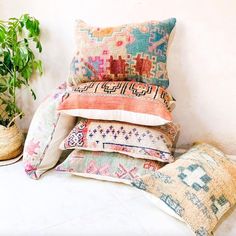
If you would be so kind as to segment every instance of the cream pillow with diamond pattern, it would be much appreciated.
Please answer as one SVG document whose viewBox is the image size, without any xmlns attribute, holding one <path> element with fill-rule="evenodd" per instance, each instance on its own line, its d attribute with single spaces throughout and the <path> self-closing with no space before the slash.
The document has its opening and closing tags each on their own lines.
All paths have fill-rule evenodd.
<svg viewBox="0 0 236 236">
<path fill-rule="evenodd" d="M 104 121 L 96 120 L 80 119 L 80 120 L 64 141 L 60 145 L 60 149 L 77 149 L 95 151 L 116 152 L 128 155 L 132 157 L 144 159 L 156 160 L 164 162 L 173 162 L 172 149 L 175 138 L 179 130 L 179 126 L 173 123 L 169 123 L 163 126 L 151 127 L 150 126 L 146 127 L 127 123 L 112 121 Z"/>
</svg>

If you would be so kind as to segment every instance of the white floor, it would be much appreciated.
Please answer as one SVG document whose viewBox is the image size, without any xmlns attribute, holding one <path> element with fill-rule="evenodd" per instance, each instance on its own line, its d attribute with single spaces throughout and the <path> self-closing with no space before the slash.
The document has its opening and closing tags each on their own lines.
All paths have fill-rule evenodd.
<svg viewBox="0 0 236 236">
<path fill-rule="evenodd" d="M 58 173 L 53 170 L 44 175 L 40 180 L 36 181 L 27 177 L 23 170 L 22 161 L 12 165 L 0 167 L 0 236 L 15 235 L 33 235 L 31 236 L 46 235 L 50 236 L 57 235 L 76 235 L 81 236 L 86 235 L 133 236 L 149 236 L 153 235 L 158 236 L 166 236 L 170 235 L 179 236 L 189 236 L 193 235 L 185 224 L 169 216 L 161 211 L 146 197 L 145 193 L 137 189 L 125 185 L 82 178 Z M 236 210 L 234 210 L 218 228 L 216 232 L 216 236 L 236 236 Z"/>
</svg>

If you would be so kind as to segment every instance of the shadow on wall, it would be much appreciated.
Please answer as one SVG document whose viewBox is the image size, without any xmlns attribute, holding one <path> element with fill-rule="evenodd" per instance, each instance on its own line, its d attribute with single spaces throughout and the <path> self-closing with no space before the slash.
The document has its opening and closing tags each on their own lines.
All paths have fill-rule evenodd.
<svg viewBox="0 0 236 236">
<path fill-rule="evenodd" d="M 60 35 L 61 31 L 57 29 L 53 32 L 49 30 L 47 26 L 42 24 L 41 27 L 41 39 L 43 47 L 42 55 L 38 55 L 40 56 L 43 62 L 43 68 L 44 72 L 41 78 L 39 75 L 34 75 L 31 80 L 31 85 L 36 94 L 37 99 L 34 101 L 29 90 L 24 88 L 19 92 L 18 97 L 18 101 L 25 115 L 22 120 L 18 120 L 19 127 L 25 132 L 27 132 L 32 118 L 34 113 L 41 102 L 58 86 L 66 80 L 69 73 L 69 66 L 68 58 L 64 55 L 68 54 L 66 42 Z M 65 65 L 63 69 L 61 65 Z"/>
<path fill-rule="evenodd" d="M 186 147 L 190 145 L 195 141 L 200 139 L 202 141 L 209 141 L 206 136 L 202 137 L 202 133 L 206 134 L 207 130 L 207 126 L 201 119 L 201 118 L 197 112 L 196 108 L 192 102 L 194 94 L 193 96 L 192 86 L 190 86 L 191 78 L 188 74 L 188 70 L 184 69 L 192 66 L 188 64 L 190 60 L 185 56 L 191 56 L 191 54 L 185 52 L 186 48 L 184 43 L 187 42 L 186 31 L 185 25 L 179 20 L 174 32 L 174 40 L 171 42 L 168 55 L 168 71 L 170 81 L 170 85 L 169 89 L 175 98 L 176 100 L 176 107 L 173 112 L 174 121 L 180 124 L 181 128 L 178 143 L 181 143 L 181 147 Z M 189 129 L 193 130 L 192 133 Z M 189 126 L 191 123 L 191 129 Z"/>
</svg>

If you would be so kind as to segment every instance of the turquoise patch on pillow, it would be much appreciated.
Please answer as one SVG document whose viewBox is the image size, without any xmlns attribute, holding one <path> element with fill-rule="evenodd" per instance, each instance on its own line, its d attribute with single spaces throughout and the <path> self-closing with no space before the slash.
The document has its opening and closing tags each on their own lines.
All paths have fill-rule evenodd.
<svg viewBox="0 0 236 236">
<path fill-rule="evenodd" d="M 78 22 L 76 35 L 77 41 L 77 52 L 72 62 L 69 83 L 75 85 L 82 82 L 95 81 L 109 81 L 130 80 L 160 86 L 167 88 L 169 84 L 169 82 L 166 65 L 167 57 L 167 50 L 169 37 L 176 23 L 176 18 L 171 18 L 164 21 L 152 21 L 143 23 L 123 25 L 115 27 L 109 27 L 105 28 L 93 27 L 88 25 L 82 21 Z"/>
</svg>

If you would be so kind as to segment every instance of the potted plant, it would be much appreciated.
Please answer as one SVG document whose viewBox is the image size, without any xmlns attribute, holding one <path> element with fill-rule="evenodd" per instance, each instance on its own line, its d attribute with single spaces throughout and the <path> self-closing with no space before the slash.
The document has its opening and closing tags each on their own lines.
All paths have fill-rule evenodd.
<svg viewBox="0 0 236 236">
<path fill-rule="evenodd" d="M 21 154 L 23 147 L 23 135 L 17 127 L 15 122 L 16 118 L 23 118 L 23 112 L 17 104 L 16 94 L 17 90 L 25 86 L 29 88 L 34 99 L 36 99 L 36 95 L 30 86 L 29 81 L 35 71 L 42 74 L 42 62 L 35 57 L 35 49 L 41 53 L 42 47 L 39 39 L 40 33 L 39 21 L 27 14 L 25 14 L 18 18 L 11 18 L 6 21 L 0 21 L 0 160 L 5 160 L 14 158 Z"/>
</svg>

